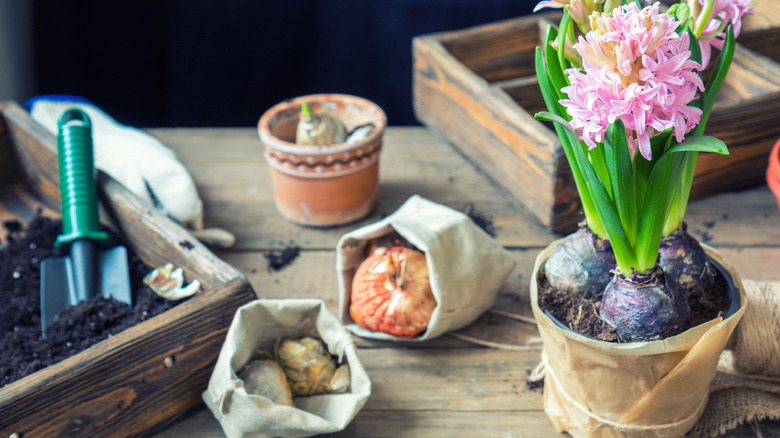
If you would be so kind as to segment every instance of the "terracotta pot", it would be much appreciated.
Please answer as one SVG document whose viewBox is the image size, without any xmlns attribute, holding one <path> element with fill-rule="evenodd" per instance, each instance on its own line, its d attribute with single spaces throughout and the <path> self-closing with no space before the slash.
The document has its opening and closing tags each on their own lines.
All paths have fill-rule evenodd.
<svg viewBox="0 0 780 438">
<path fill-rule="evenodd" d="M 707 403 L 710 385 L 721 353 L 746 307 L 745 289 L 739 274 L 716 250 L 705 246 L 710 259 L 728 283 L 732 304 L 725 318 L 720 317 L 663 340 L 646 342 L 614 343 L 595 340 L 573 331 L 538 306 L 537 276 L 542 265 L 559 241 L 552 244 L 537 257 L 531 283 L 531 304 L 544 346 L 542 357 L 545 364 L 544 395 L 545 411 L 559 432 L 568 431 L 573 437 L 680 437 L 691 428 L 701 416 Z"/>
<path fill-rule="evenodd" d="M 330 226 L 348 223 L 366 216 L 375 206 L 379 191 L 378 167 L 383 135 L 387 123 L 385 114 L 379 106 L 365 99 L 353 96 L 337 94 L 318 94 L 299 97 L 276 105 L 263 114 L 258 123 L 259 136 L 264 147 L 264 156 L 269 165 L 276 208 L 283 217 L 298 224 L 310 226 Z M 346 127 L 348 133 L 356 127 L 370 123 L 375 127 L 364 139 L 355 142 L 321 146 L 302 146 L 294 144 L 300 109 L 304 101 L 316 112 L 324 112 L 341 120 Z"/>
<path fill-rule="evenodd" d="M 780 208 L 780 139 L 778 139 L 769 155 L 769 160 L 766 175 L 767 184 L 776 197 L 779 210 Z"/>
</svg>

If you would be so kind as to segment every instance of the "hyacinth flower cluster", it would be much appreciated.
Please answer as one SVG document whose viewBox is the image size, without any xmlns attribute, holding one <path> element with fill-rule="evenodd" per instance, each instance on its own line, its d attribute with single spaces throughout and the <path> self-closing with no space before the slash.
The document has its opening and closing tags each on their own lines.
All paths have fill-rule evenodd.
<svg viewBox="0 0 780 438">
<path fill-rule="evenodd" d="M 697 286 L 680 282 L 676 278 L 694 279 L 694 283 L 713 281 L 713 273 L 699 244 L 684 231 L 683 221 L 698 152 L 729 154 L 724 142 L 702 134 L 733 55 L 735 34 L 742 16 L 749 12 L 742 0 L 692 0 L 673 6 L 663 13 L 658 3 L 641 8 L 635 1 L 621 4 L 592 0 L 551 0 L 540 3 L 538 7 L 564 7 L 559 28 L 549 28 L 542 46 L 536 50 L 536 73 L 548 111 L 535 115 L 539 119 L 553 122 L 570 166 L 582 203 L 587 227 L 563 241 L 547 261 L 546 273 L 553 287 L 588 296 L 601 295 L 600 315 L 626 342 L 659 339 L 685 330 L 690 314 L 685 288 Z M 705 85 L 702 54 L 710 53 L 712 45 L 721 51 Z M 575 265 L 591 272 L 577 274 Z M 561 277 L 553 272 L 559 270 L 567 273 Z"/>
</svg>

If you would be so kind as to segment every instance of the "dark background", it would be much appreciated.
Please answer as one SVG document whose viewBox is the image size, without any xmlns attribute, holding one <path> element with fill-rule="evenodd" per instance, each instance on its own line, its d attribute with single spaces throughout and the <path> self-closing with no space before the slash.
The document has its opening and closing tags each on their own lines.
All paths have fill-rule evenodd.
<svg viewBox="0 0 780 438">
<path fill-rule="evenodd" d="M 169 126 L 254 126 L 264 110 L 282 100 L 304 94 L 328 92 L 347 93 L 362 96 L 379 104 L 386 111 L 390 125 L 417 125 L 412 108 L 412 37 L 443 30 L 456 30 L 531 13 L 535 0 L 239 0 L 93 1 L 35 1 L 32 12 L 34 57 L 34 94 L 74 94 L 88 98 L 121 123 L 142 127 Z"/>
</svg>

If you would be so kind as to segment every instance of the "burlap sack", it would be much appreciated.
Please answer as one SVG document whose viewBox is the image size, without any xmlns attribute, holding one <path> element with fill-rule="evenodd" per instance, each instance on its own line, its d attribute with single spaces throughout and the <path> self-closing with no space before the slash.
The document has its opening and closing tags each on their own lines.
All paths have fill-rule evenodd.
<svg viewBox="0 0 780 438">
<path fill-rule="evenodd" d="M 512 256 L 489 235 L 480 228 L 465 214 L 415 195 L 408 199 L 395 213 L 376 223 L 368 225 L 345 234 L 338 243 L 336 265 L 339 283 L 339 317 L 352 333 L 366 338 L 401 341 L 421 341 L 437 337 L 449 331 L 456 330 L 471 323 L 493 305 L 497 295 L 516 263 Z M 426 254 L 431 288 L 437 303 L 425 332 L 418 336 L 405 338 L 365 329 L 354 323 L 349 314 L 352 279 L 359 265 L 365 258 L 365 247 L 369 240 L 386 235 L 394 230 Z"/>
<path fill-rule="evenodd" d="M 709 390 L 721 353 L 746 307 L 746 300 L 743 283 L 739 275 L 721 255 L 709 247 L 705 247 L 709 255 L 724 267 L 739 290 L 740 301 L 738 310 L 726 319 L 719 318 L 693 328 L 679 335 L 658 341 L 617 344 L 594 340 L 561 327 L 538 307 L 536 276 L 542 262 L 547 258 L 559 241 L 553 243 L 537 257 L 532 278 L 531 291 L 532 308 L 544 345 L 542 356 L 545 365 L 544 394 L 545 411 L 558 431 L 566 431 L 575 437 L 680 437 L 696 423 L 707 405 Z"/>
<path fill-rule="evenodd" d="M 355 344 L 349 333 L 343 328 L 333 314 L 329 312 L 321 300 L 309 299 L 290 299 L 280 300 L 260 299 L 247 304 L 238 309 L 229 329 L 203 399 L 229 438 L 294 437 L 303 437 L 343 430 L 366 402 L 371 392 L 371 383 L 357 356 Z M 243 382 L 236 374 L 249 360 L 256 348 L 272 353 L 276 339 L 318 335 L 326 344 L 329 352 L 349 362 L 351 385 L 349 393 L 343 394 L 321 395 L 292 398 L 296 407 L 278 405 L 264 397 L 249 394 L 245 391 Z"/>
</svg>

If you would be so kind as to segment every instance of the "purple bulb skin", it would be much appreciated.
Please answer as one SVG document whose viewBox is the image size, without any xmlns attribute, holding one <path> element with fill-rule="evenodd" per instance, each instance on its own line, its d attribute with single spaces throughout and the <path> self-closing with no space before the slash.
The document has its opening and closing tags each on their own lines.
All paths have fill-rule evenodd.
<svg viewBox="0 0 780 438">
<path fill-rule="evenodd" d="M 545 263 L 545 274 L 551 286 L 559 290 L 589 298 L 599 299 L 605 288 L 613 276 L 612 270 L 616 269 L 616 261 L 609 240 L 597 238 L 587 227 L 583 226 L 577 231 L 566 237 L 553 251 Z"/>
<path fill-rule="evenodd" d="M 615 329 L 623 341 L 630 342 L 649 341 L 661 339 L 678 334 L 684 331 L 690 319 L 690 308 L 685 293 L 675 281 L 670 281 L 662 270 L 658 267 L 646 274 L 635 273 L 629 278 L 618 272 L 604 290 L 599 314 L 603 320 Z"/>
<path fill-rule="evenodd" d="M 713 270 L 706 253 L 700 244 L 694 237 L 687 233 L 687 227 L 684 223 L 679 229 L 669 236 L 662 239 L 659 251 L 659 265 L 670 277 L 674 279 L 687 291 L 696 290 L 707 290 L 711 288 L 715 278 Z"/>
</svg>

